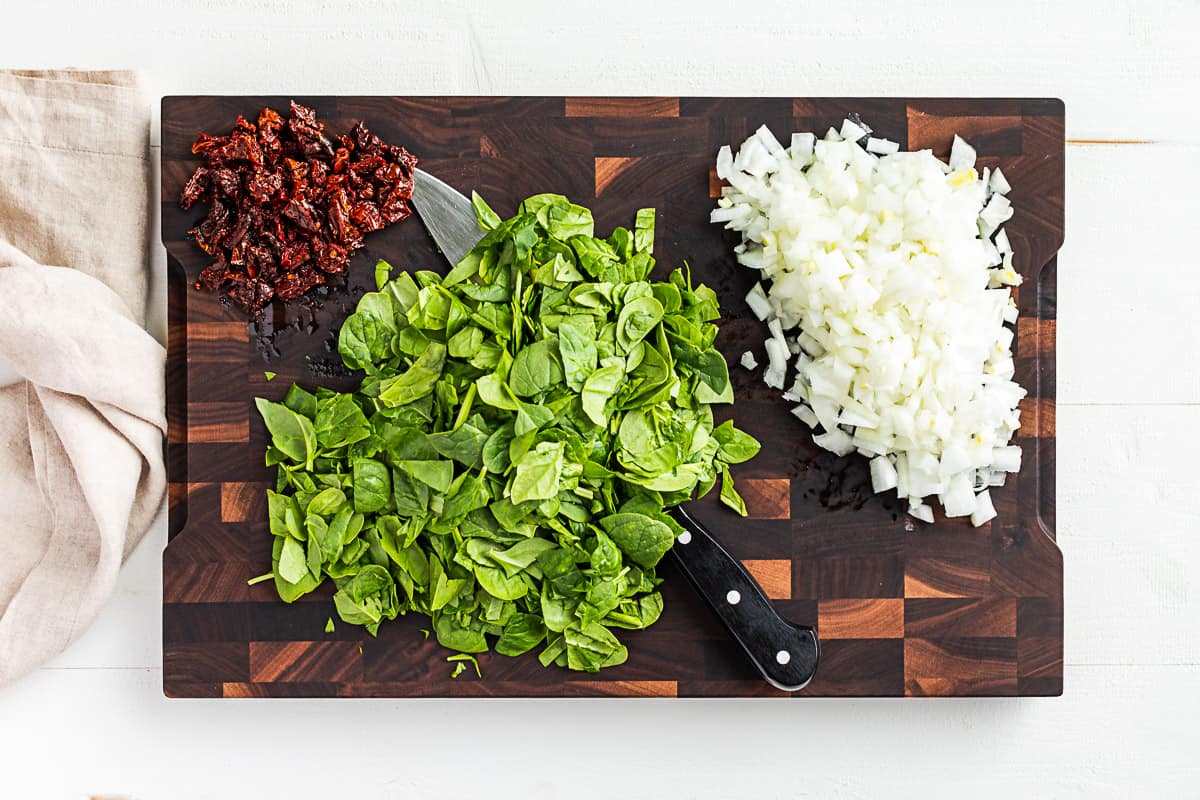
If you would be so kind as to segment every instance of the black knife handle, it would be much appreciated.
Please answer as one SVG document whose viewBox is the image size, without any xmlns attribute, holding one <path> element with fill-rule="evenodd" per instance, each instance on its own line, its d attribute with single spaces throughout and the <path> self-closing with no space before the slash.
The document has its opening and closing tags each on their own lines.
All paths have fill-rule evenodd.
<svg viewBox="0 0 1200 800">
<path fill-rule="evenodd" d="M 765 679 L 777 688 L 787 691 L 799 691 L 810 681 L 815 673 L 819 656 L 819 643 L 815 632 L 811 627 L 794 624 L 780 617 L 758 584 L 741 563 L 730 555 L 703 527 L 680 506 L 669 511 L 686 531 L 678 536 L 671 550 L 691 582 L 746 652 Z"/>
</svg>

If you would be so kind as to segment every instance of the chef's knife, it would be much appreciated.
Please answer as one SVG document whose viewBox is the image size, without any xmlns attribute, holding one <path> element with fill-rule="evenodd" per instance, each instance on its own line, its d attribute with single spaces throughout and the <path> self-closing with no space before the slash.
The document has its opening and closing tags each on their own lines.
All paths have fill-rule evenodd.
<svg viewBox="0 0 1200 800">
<path fill-rule="evenodd" d="M 779 616 L 758 584 L 740 562 L 733 558 L 681 505 L 669 511 L 685 529 L 670 551 L 690 580 L 745 651 L 765 679 L 777 688 L 787 691 L 798 691 L 810 681 L 816 670 L 819 648 L 814 628 L 788 622 Z M 415 171 L 412 201 L 415 208 L 435 242 L 452 265 L 457 264 L 482 237 L 470 200 L 448 184 L 421 170 Z"/>
</svg>

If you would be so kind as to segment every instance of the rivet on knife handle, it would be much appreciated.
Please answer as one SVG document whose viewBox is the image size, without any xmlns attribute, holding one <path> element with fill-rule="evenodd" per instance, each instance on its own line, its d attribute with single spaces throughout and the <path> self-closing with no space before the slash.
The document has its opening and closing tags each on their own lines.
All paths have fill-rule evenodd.
<svg viewBox="0 0 1200 800">
<path fill-rule="evenodd" d="M 819 647 L 815 631 L 810 627 L 791 623 L 779 616 L 759 585 L 740 562 L 732 557 L 702 526 L 680 506 L 669 512 L 686 530 L 679 536 L 671 551 L 697 590 L 702 595 L 768 682 L 785 691 L 799 691 L 812 679 L 818 663 Z"/>
</svg>

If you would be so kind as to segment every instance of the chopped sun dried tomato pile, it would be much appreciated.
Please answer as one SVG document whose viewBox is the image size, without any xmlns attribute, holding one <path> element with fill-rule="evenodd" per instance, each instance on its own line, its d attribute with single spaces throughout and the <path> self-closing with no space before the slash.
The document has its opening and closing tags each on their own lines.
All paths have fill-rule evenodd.
<svg viewBox="0 0 1200 800">
<path fill-rule="evenodd" d="M 313 110 L 292 102 L 288 120 L 272 109 L 263 109 L 255 125 L 239 116 L 229 136 L 199 135 L 191 151 L 205 160 L 184 186 L 180 205 L 186 210 L 198 201 L 212 205 L 208 215 L 189 233 L 214 262 L 201 272 L 195 288 L 218 292 L 255 315 L 276 296 L 287 301 L 329 281 L 329 276 L 343 273 L 351 253 L 362 245 L 363 235 L 409 217 L 416 158 L 402 147 L 386 144 L 359 122 L 349 132 L 330 141 Z"/>
</svg>

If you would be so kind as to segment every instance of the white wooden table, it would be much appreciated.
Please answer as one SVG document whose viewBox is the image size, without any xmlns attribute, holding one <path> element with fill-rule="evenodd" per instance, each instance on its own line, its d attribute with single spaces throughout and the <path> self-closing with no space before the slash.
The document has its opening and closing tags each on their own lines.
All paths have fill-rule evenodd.
<svg viewBox="0 0 1200 800">
<path fill-rule="evenodd" d="M 385 0 L 216 0 L 204 3 L 47 1 L 6 5 L 0 30 L 3 66 L 140 67 L 156 93 L 968 95 L 1059 96 L 1067 102 L 1067 234 L 1059 269 L 1058 392 L 1058 533 L 1066 559 L 1066 694 L 1054 700 L 568 701 L 167 701 L 160 689 L 160 555 L 166 532 L 161 520 L 126 566 L 114 599 L 90 633 L 51 664 L 0 693 L 0 798 L 109 796 L 152 799 L 339 796 L 357 798 L 566 797 L 1200 797 L 1196 712 L 1200 711 L 1200 522 L 1197 454 L 1200 450 L 1200 143 L 1200 6 L 1194 0 L 989 3 L 973 11 L 964 3 L 696 2 L 680 13 L 668 1 L 534 2 L 514 4 L 433 0 L 417 5 Z"/>
</svg>

